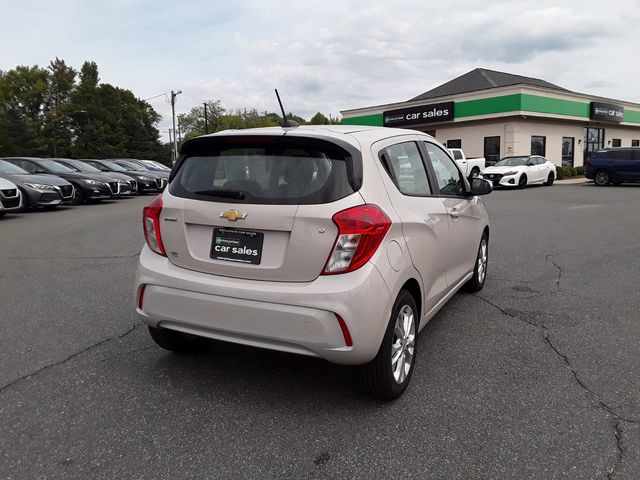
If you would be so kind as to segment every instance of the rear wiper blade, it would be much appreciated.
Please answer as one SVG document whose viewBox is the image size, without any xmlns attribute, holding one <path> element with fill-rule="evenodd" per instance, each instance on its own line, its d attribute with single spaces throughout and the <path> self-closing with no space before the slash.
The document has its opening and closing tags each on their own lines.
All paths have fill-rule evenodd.
<svg viewBox="0 0 640 480">
<path fill-rule="evenodd" d="M 243 192 L 237 190 L 215 189 L 210 189 L 208 190 L 203 190 L 195 191 L 196 194 L 201 195 L 215 196 L 229 198 L 239 199 L 241 200 L 247 198 Z"/>
</svg>

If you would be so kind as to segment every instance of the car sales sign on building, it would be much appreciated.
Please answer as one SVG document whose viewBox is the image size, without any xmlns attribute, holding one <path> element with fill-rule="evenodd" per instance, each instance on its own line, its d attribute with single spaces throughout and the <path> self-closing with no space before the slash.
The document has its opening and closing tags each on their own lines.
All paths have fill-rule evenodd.
<svg viewBox="0 0 640 480">
<path fill-rule="evenodd" d="M 590 119 L 595 120 L 613 122 L 622 122 L 624 118 L 624 107 L 619 105 L 596 102 L 591 102 L 591 110 Z"/>
<path fill-rule="evenodd" d="M 421 106 L 388 111 L 383 112 L 383 125 L 387 127 L 392 127 L 437 122 L 450 121 L 454 118 L 453 114 L 454 102 L 446 102 L 442 103 Z"/>
</svg>

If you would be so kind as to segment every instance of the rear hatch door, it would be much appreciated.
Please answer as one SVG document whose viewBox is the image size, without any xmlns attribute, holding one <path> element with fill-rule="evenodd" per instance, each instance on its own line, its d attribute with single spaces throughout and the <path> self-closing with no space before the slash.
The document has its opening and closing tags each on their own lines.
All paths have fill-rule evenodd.
<svg viewBox="0 0 640 480">
<path fill-rule="evenodd" d="M 236 137 L 229 139 L 212 138 L 191 153 L 185 154 L 163 199 L 161 218 L 162 237 L 169 260 L 177 266 L 205 273 L 238 278 L 293 282 L 313 281 L 322 272 L 337 235 L 337 228 L 332 220 L 333 213 L 365 202 L 348 179 L 353 159 L 350 153 L 330 142 L 282 137 Z"/>
</svg>

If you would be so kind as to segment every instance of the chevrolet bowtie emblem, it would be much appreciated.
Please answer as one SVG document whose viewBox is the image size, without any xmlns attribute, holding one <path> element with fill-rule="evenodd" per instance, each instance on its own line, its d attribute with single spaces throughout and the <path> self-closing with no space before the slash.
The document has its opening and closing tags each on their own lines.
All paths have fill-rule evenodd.
<svg viewBox="0 0 640 480">
<path fill-rule="evenodd" d="M 235 209 L 231 209 L 223 212 L 220 214 L 220 218 L 225 218 L 231 221 L 236 221 L 239 219 L 244 219 L 246 218 L 248 214 L 244 212 L 241 212 Z"/>
</svg>

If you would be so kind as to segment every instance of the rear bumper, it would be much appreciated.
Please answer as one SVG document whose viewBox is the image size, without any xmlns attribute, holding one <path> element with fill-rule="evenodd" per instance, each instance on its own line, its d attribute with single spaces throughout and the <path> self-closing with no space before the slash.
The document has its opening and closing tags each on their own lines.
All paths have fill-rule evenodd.
<svg viewBox="0 0 640 480">
<path fill-rule="evenodd" d="M 340 364 L 363 364 L 373 359 L 377 353 L 388 322 L 392 306 L 391 295 L 380 273 L 371 263 L 356 271 L 345 275 L 322 276 L 311 282 L 299 283 L 271 282 L 230 278 L 195 272 L 172 265 L 167 258 L 154 254 L 145 246 L 142 251 L 136 277 L 135 297 L 137 306 L 141 289 L 144 284 L 143 308 L 136 310 L 142 320 L 149 325 L 176 330 L 225 341 L 318 357 Z M 336 313 L 343 318 L 353 341 L 353 346 L 347 346 Z"/>
</svg>

